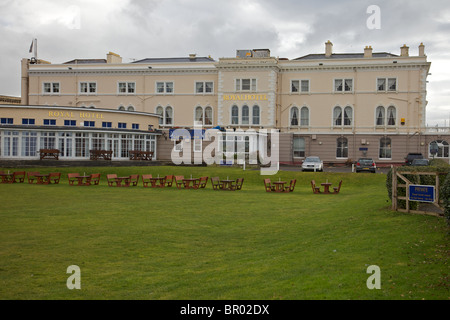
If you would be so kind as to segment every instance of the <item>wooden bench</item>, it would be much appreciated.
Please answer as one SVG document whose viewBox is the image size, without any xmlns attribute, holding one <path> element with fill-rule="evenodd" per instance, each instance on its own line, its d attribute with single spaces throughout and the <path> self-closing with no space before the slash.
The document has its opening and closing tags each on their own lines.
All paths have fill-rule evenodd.
<svg viewBox="0 0 450 320">
<path fill-rule="evenodd" d="M 41 160 L 46 159 L 52 159 L 59 160 L 59 158 L 60 150 L 56 149 L 40 149 L 39 151 Z"/>
<path fill-rule="evenodd" d="M 334 191 L 333 194 L 337 194 L 341 191 L 340 190 L 342 184 L 342 180 L 340 180 L 338 187 L 333 187 Z"/>
<path fill-rule="evenodd" d="M 296 179 L 292 179 L 290 182 L 290 185 L 285 187 L 285 191 L 283 192 L 293 192 L 295 187 L 296 181 Z"/>
<path fill-rule="evenodd" d="M 76 181 L 77 183 L 78 179 L 79 173 L 68 173 L 68 179 L 69 185 L 72 185 L 73 186 Z"/>
<path fill-rule="evenodd" d="M 112 150 L 101 150 L 93 149 L 95 150 L 90 150 L 90 160 L 97 160 L 101 159 L 106 160 L 112 160 L 112 156 L 113 152 Z"/>
<path fill-rule="evenodd" d="M 15 183 L 23 183 L 25 179 L 26 173 L 25 171 L 15 171 L 17 172 L 13 172 L 12 182 Z"/>
<path fill-rule="evenodd" d="M 91 186 L 91 184 L 98 185 L 100 181 L 100 173 L 94 173 L 96 174 L 91 174 L 89 178 L 88 182 Z"/>
<path fill-rule="evenodd" d="M 271 183 L 271 180 L 269 178 L 265 178 L 267 179 L 264 179 L 264 184 L 266 192 L 270 192 L 275 191 L 275 185 L 274 187 Z"/>
<path fill-rule="evenodd" d="M 311 184 L 313 192 L 313 193 L 317 194 L 322 192 L 320 192 L 320 187 L 317 187 L 315 183 L 315 180 L 311 180 Z"/>
<path fill-rule="evenodd" d="M 132 160 L 138 160 L 151 161 L 153 157 L 154 152 L 150 151 L 134 150 L 130 150 L 129 153 L 129 159 Z"/>
<path fill-rule="evenodd" d="M 61 175 L 61 173 L 59 172 L 51 172 L 49 175 L 49 183 L 59 184 L 60 179 Z"/>
<path fill-rule="evenodd" d="M 213 187 L 214 190 L 219 190 L 223 188 L 223 184 L 219 182 L 221 181 L 220 180 L 219 177 L 211 177 L 211 183 Z"/>
<path fill-rule="evenodd" d="M 38 173 L 40 172 L 28 172 L 27 175 L 27 179 L 29 184 L 35 183 L 34 182 L 36 179 L 37 181 L 36 175 L 40 174 Z"/>
</svg>

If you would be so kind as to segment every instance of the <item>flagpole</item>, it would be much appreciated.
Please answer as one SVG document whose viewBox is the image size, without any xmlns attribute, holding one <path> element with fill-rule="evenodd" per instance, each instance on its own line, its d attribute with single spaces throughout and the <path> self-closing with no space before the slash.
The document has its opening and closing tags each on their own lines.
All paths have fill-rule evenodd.
<svg viewBox="0 0 450 320">
<path fill-rule="evenodd" d="M 37 62 L 37 38 L 35 38 L 34 41 L 34 57 L 36 60 Z"/>
</svg>

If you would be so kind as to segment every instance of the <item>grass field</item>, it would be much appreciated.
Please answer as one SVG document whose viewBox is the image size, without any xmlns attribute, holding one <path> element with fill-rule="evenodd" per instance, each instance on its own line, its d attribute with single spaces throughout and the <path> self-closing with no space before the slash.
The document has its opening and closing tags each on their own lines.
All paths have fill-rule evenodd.
<svg viewBox="0 0 450 320">
<path fill-rule="evenodd" d="M 259 170 L 211 167 L 130 167 L 104 168 L 42 168 L 25 170 L 46 172 L 61 171 L 63 177 L 59 185 L 0 184 L 0 299 L 147 299 L 158 300 L 201 299 L 280 299 L 287 300 L 320 299 L 377 299 L 450 300 L 449 267 L 449 231 L 443 218 L 391 212 L 385 185 L 386 176 L 382 174 L 280 172 L 270 179 L 298 179 L 294 193 L 280 194 L 266 193 Z M 214 191 L 209 181 L 206 189 L 190 190 L 143 188 L 141 183 L 137 187 L 113 188 L 106 185 L 106 173 L 201 176 L 244 177 L 243 191 Z M 99 186 L 81 187 L 68 186 L 67 172 L 102 173 L 102 180 Z M 342 179 L 341 193 L 337 195 L 314 195 L 311 190 L 310 179 L 323 182 L 327 179 L 335 185 Z M 66 285 L 70 265 L 78 265 L 81 272 L 81 290 L 69 290 Z M 372 265 L 379 266 L 381 273 L 381 289 L 368 290 L 366 283 L 370 275 L 366 269 Z"/>
</svg>

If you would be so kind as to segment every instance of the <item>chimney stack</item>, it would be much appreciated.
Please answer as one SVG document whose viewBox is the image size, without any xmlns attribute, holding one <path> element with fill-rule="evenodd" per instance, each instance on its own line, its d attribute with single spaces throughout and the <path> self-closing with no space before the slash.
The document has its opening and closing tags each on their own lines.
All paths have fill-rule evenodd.
<svg viewBox="0 0 450 320">
<path fill-rule="evenodd" d="M 117 64 L 122 63 L 122 57 L 119 55 L 115 53 L 111 52 L 110 51 L 107 55 L 107 63 L 110 64 Z"/>
<path fill-rule="evenodd" d="M 327 57 L 327 58 L 332 56 L 332 49 L 333 45 L 330 41 L 329 39 L 325 44 L 325 57 Z"/>
<path fill-rule="evenodd" d="M 364 58 L 371 58 L 372 56 L 372 47 L 370 46 L 366 46 L 364 50 Z"/>
<path fill-rule="evenodd" d="M 419 56 L 421 57 L 425 57 L 425 47 L 423 43 L 422 42 L 419 46 Z"/>
<path fill-rule="evenodd" d="M 409 55 L 409 47 L 406 46 L 406 44 L 404 44 L 403 47 L 399 48 L 401 49 L 401 56 L 404 57 L 408 57 Z"/>
</svg>

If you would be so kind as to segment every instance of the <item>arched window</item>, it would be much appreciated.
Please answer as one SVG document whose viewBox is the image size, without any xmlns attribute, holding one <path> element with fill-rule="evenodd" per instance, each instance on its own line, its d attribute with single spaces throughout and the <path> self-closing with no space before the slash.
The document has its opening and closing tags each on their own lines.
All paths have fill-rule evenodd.
<svg viewBox="0 0 450 320">
<path fill-rule="evenodd" d="M 245 124 L 249 124 L 249 107 L 246 105 L 245 104 L 242 108 L 242 122 L 240 123 Z"/>
<path fill-rule="evenodd" d="M 305 106 L 301 108 L 300 113 L 300 125 L 303 126 L 309 126 L 309 111 L 308 107 Z"/>
<path fill-rule="evenodd" d="M 299 120 L 299 115 L 298 108 L 296 107 L 292 107 L 290 111 L 290 125 L 293 126 L 297 126 L 299 123 L 298 118 Z"/>
<path fill-rule="evenodd" d="M 118 110 L 123 111 L 125 111 L 126 110 L 124 106 L 122 105 L 121 104 L 118 108 Z"/>
<path fill-rule="evenodd" d="M 165 125 L 172 125 L 173 123 L 173 111 L 172 107 L 168 106 L 165 109 Z"/>
<path fill-rule="evenodd" d="M 336 126 L 342 126 L 342 108 L 338 106 L 336 106 L 333 111 L 333 125 Z"/>
<path fill-rule="evenodd" d="M 391 159 L 392 153 L 391 143 L 391 139 L 386 137 L 380 139 L 379 158 L 382 159 Z"/>
<path fill-rule="evenodd" d="M 135 111 L 135 108 L 131 105 L 129 105 L 127 109 L 127 111 L 131 111 L 131 112 Z"/>
<path fill-rule="evenodd" d="M 237 106 L 235 105 L 233 105 L 231 111 L 231 124 L 236 124 L 236 126 L 239 122 L 239 110 Z"/>
<path fill-rule="evenodd" d="M 382 106 L 378 106 L 376 109 L 376 125 L 379 126 L 384 126 L 385 124 L 385 108 Z"/>
<path fill-rule="evenodd" d="M 343 137 L 337 139 L 337 143 L 336 156 L 338 158 L 348 158 L 348 142 L 347 138 Z"/>
<path fill-rule="evenodd" d="M 351 107 L 347 106 L 344 110 L 344 126 L 350 126 L 352 125 L 353 113 L 353 109 Z"/>
<path fill-rule="evenodd" d="M 195 108 L 195 121 L 201 122 L 203 125 L 203 108 L 199 106 Z"/>
<path fill-rule="evenodd" d="M 162 117 L 159 118 L 159 125 L 163 125 L 164 123 L 164 112 L 163 107 L 159 106 L 156 109 L 156 114 Z"/>
<path fill-rule="evenodd" d="M 260 123 L 260 107 L 258 105 L 254 105 L 252 109 L 252 124 L 255 125 L 259 125 Z"/>
<path fill-rule="evenodd" d="M 204 125 L 212 125 L 213 123 L 213 116 L 212 111 L 213 113 L 212 107 L 209 107 L 209 106 L 205 108 L 205 113 L 204 120 L 205 118 Z"/>
<path fill-rule="evenodd" d="M 387 110 L 387 125 L 391 126 L 395 126 L 396 124 L 396 108 L 393 106 L 389 106 Z"/>
<path fill-rule="evenodd" d="M 431 142 L 429 146 L 429 153 L 430 157 L 441 158 L 448 158 L 449 156 L 449 144 L 447 141 L 443 140 L 434 140 L 436 141 Z M 433 150 L 437 151 L 436 152 L 433 156 Z"/>
</svg>

